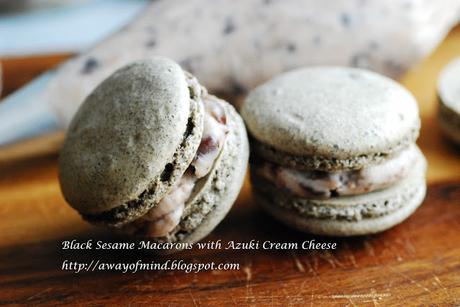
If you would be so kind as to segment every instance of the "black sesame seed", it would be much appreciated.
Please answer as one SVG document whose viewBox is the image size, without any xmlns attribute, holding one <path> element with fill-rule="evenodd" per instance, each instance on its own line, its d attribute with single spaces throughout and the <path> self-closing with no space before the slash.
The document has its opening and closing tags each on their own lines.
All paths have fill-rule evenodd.
<svg viewBox="0 0 460 307">
<path fill-rule="evenodd" d="M 157 43 L 155 39 L 151 39 L 147 41 L 145 45 L 146 47 L 151 48 L 155 47 Z"/>
<path fill-rule="evenodd" d="M 296 51 L 297 47 L 295 44 L 291 43 L 290 43 L 288 44 L 287 44 L 286 48 L 288 52 L 292 53 Z"/>
<path fill-rule="evenodd" d="M 384 64 L 388 70 L 390 70 L 392 74 L 396 75 L 400 75 L 404 70 L 404 69 L 401 64 L 399 64 L 391 60 L 386 60 L 384 63 Z"/>
<path fill-rule="evenodd" d="M 235 95 L 241 95 L 246 93 L 247 91 L 247 90 L 241 83 L 234 79 L 231 79 L 229 83 L 231 87 L 231 92 Z"/>
<path fill-rule="evenodd" d="M 235 31 L 236 27 L 234 22 L 232 18 L 230 17 L 228 17 L 225 21 L 225 22 L 223 30 L 223 34 L 226 35 L 227 35 Z"/>
<path fill-rule="evenodd" d="M 81 71 L 84 74 L 89 74 L 96 70 L 99 66 L 99 62 L 94 58 L 88 58 L 85 62 Z"/>
<path fill-rule="evenodd" d="M 369 67 L 370 61 L 370 55 L 367 53 L 358 53 L 354 55 L 353 55 L 351 59 L 350 60 L 350 66 L 354 67 L 358 67 L 365 68 Z"/>
</svg>

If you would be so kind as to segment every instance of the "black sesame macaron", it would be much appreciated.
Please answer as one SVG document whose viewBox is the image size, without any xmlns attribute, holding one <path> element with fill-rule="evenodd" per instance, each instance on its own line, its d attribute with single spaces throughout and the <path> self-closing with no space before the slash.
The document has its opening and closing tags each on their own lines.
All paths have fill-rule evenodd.
<svg viewBox="0 0 460 307">
<path fill-rule="evenodd" d="M 251 142 L 251 178 L 257 202 L 277 219 L 292 227 L 315 234 L 341 236 L 362 235 L 383 231 L 401 222 L 412 214 L 423 201 L 426 189 L 425 177 L 426 167 L 425 159 L 415 142 L 419 132 L 420 122 L 417 104 L 413 96 L 399 84 L 383 76 L 364 70 L 340 67 L 314 67 L 295 70 L 276 77 L 261 85 L 250 93 L 243 105 L 241 113 L 247 125 Z"/>
<path fill-rule="evenodd" d="M 71 122 L 59 159 L 59 173 L 61 189 L 67 202 L 89 222 L 117 229 L 122 232 L 165 242 L 195 242 L 210 233 L 229 211 L 239 192 L 245 175 L 249 153 L 246 131 L 242 120 L 231 105 L 209 94 L 192 75 L 184 71 L 173 61 L 159 56 L 151 59 L 135 62 L 120 69 L 100 84 L 86 99 Z"/>
</svg>

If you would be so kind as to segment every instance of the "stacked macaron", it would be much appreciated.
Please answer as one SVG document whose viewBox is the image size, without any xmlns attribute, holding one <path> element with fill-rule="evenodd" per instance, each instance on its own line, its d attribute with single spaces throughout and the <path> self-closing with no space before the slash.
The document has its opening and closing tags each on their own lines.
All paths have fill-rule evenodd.
<svg viewBox="0 0 460 307">
<path fill-rule="evenodd" d="M 440 105 L 438 114 L 440 125 L 444 133 L 449 139 L 458 144 L 460 144 L 460 57 L 447 65 L 447 67 L 441 72 L 438 85 L 438 92 Z"/>
<path fill-rule="evenodd" d="M 207 93 L 194 77 L 180 68 L 177 64 L 167 59 L 160 57 L 133 63 L 119 70 L 99 85 L 87 98 L 72 121 L 60 157 L 60 184 L 66 200 L 88 221 L 119 229 L 123 232 L 168 242 L 195 242 L 206 236 L 223 218 L 231 207 L 242 185 L 248 158 L 248 143 L 244 123 L 231 105 Z"/>
<path fill-rule="evenodd" d="M 278 76 L 255 89 L 250 93 L 242 107 L 242 114 L 251 136 L 251 176 L 257 202 L 276 218 L 290 226 L 315 234 L 348 236 L 373 233 L 385 230 L 399 223 L 411 215 L 422 202 L 426 189 L 425 177 L 426 161 L 415 143 L 419 132 L 420 122 L 416 101 L 410 93 L 394 81 L 374 73 L 358 69 L 335 67 L 316 67 L 296 70 Z"/>
</svg>

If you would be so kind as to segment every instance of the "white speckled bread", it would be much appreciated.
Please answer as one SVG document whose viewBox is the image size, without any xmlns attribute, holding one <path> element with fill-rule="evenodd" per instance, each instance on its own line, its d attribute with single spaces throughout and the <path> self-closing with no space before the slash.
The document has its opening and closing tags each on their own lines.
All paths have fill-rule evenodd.
<svg viewBox="0 0 460 307">
<path fill-rule="evenodd" d="M 206 92 L 191 75 L 185 72 L 174 62 L 165 58 L 154 58 L 149 60 L 135 62 L 119 70 L 99 85 L 83 104 L 72 121 L 60 157 L 59 166 L 60 184 L 66 200 L 88 221 L 116 228 L 123 232 L 151 238 L 160 241 L 196 241 L 208 234 L 222 219 L 231 207 L 242 185 L 248 158 L 248 142 L 243 122 L 232 106 Z"/>
<path fill-rule="evenodd" d="M 250 133 L 253 152 L 251 160 L 251 176 L 257 199 L 264 208 L 285 223 L 299 229 L 318 234 L 346 236 L 374 233 L 387 229 L 408 217 L 422 203 L 426 188 L 425 180 L 426 164 L 424 157 L 415 144 L 420 126 L 417 104 L 412 95 L 396 82 L 375 73 L 358 69 L 338 67 L 312 67 L 295 70 L 276 77 L 252 91 L 242 106 L 242 114 Z"/>
<path fill-rule="evenodd" d="M 100 82 L 120 67 L 136 60 L 157 55 L 166 55 L 176 61 L 193 74 L 213 93 L 239 94 L 244 93 L 279 73 L 301 66 L 310 65 L 343 65 L 370 69 L 391 77 L 398 77 L 435 47 L 458 20 L 458 11 L 460 4 L 457 0 L 423 1 L 415 0 L 393 1 L 371 0 L 330 0 L 326 1 L 308 0 L 158 0 L 152 2 L 133 23 L 89 50 L 62 65 L 43 97 L 55 109 L 62 124 L 66 128 L 81 102 Z"/>
</svg>

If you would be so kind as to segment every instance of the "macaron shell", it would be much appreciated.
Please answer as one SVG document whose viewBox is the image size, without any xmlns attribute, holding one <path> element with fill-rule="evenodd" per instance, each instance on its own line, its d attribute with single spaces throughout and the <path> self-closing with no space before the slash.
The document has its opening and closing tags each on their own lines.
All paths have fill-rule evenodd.
<svg viewBox="0 0 460 307">
<path fill-rule="evenodd" d="M 460 145 L 460 66 L 460 58 L 457 59 L 448 64 L 440 74 L 438 85 L 438 92 L 440 105 L 439 108 L 438 116 L 441 128 L 447 137 Z"/>
<path fill-rule="evenodd" d="M 446 104 L 440 103 L 438 115 L 440 126 L 446 137 L 447 137 L 455 143 L 460 144 L 460 113 L 457 113 L 453 110 L 445 105 Z"/>
<path fill-rule="evenodd" d="M 225 144 L 209 175 L 198 182 L 191 197 L 187 203 L 185 212 L 176 234 L 168 240 L 171 241 L 188 242 L 197 242 L 209 234 L 222 220 L 231 208 L 237 197 L 243 184 L 246 172 L 249 155 L 249 145 L 246 130 L 242 119 L 231 105 L 221 100 L 225 107 L 227 116 L 227 121 L 229 129 Z"/>
<path fill-rule="evenodd" d="M 418 134 L 418 129 L 414 129 L 412 136 L 392 149 L 392 151 L 387 153 L 364 154 L 358 155 L 344 159 L 340 159 L 314 155 L 310 156 L 293 155 L 278 150 L 272 147 L 262 143 L 252 138 L 251 141 L 251 150 L 254 154 L 255 157 L 261 157 L 264 159 L 286 167 L 302 170 L 334 171 L 353 170 L 360 169 L 372 165 L 379 164 L 389 159 L 390 159 L 409 147 L 412 142 L 411 140 L 417 138 Z"/>
<path fill-rule="evenodd" d="M 293 196 L 253 177 L 256 199 L 259 204 L 277 219 L 288 225 L 304 231 L 322 235 L 344 236 L 359 235 L 379 232 L 392 227 L 406 218 L 421 204 L 426 192 L 425 174 L 426 170 L 426 161 L 419 150 L 419 156 L 411 172 L 406 179 L 389 188 L 361 195 L 323 199 L 304 199 Z"/>
<path fill-rule="evenodd" d="M 339 67 L 311 67 L 291 71 L 276 77 L 252 91 L 243 105 L 241 112 L 250 133 L 257 140 L 283 153 L 298 156 L 319 156 L 325 159 L 336 159 L 343 160 L 352 159 L 358 156 L 374 156 L 390 154 L 411 143 L 416 139 L 420 125 L 417 103 L 412 95 L 402 86 L 390 79 L 372 72 L 359 69 Z"/>
<path fill-rule="evenodd" d="M 168 172 L 164 172 L 152 180 L 149 187 L 136 198 L 126 203 L 107 211 L 101 212 L 94 215 L 88 214 L 82 214 L 84 219 L 94 224 L 102 224 L 106 226 L 118 228 L 144 215 L 152 208 L 159 203 L 162 198 L 170 191 L 176 182 L 180 179 L 195 157 L 197 149 L 200 143 L 203 130 L 204 107 L 201 101 L 192 99 L 190 104 L 191 108 L 187 132 L 183 141 L 168 164 L 170 167 L 165 168 Z"/>
<path fill-rule="evenodd" d="M 145 191 L 150 188 L 155 179 L 161 177 L 166 166 L 170 163 L 184 139 L 190 114 L 190 95 L 183 70 L 175 63 L 165 58 L 156 58 L 152 60 L 136 62 L 119 70 L 99 85 L 80 108 L 72 122 L 60 156 L 60 184 L 66 199 L 74 208 L 84 214 L 97 214 L 113 209 L 138 198 Z M 199 134 L 194 147 L 198 147 L 201 134 Z"/>
<path fill-rule="evenodd" d="M 451 62 L 444 68 L 440 74 L 437 87 L 440 101 L 443 105 L 459 115 L 460 116 L 460 58 L 457 58 Z"/>
<path fill-rule="evenodd" d="M 296 229 L 302 231 L 318 235 L 335 236 L 352 236 L 372 234 L 384 231 L 402 222 L 415 212 L 423 201 L 426 191 L 426 186 L 422 184 L 417 194 L 407 204 L 391 214 L 376 218 L 363 220 L 358 222 L 350 222 L 342 220 L 326 220 L 310 218 L 303 218 L 291 211 L 284 210 L 280 207 L 271 205 L 264 200 L 259 200 L 261 205 L 273 216 L 288 226 Z"/>
</svg>

